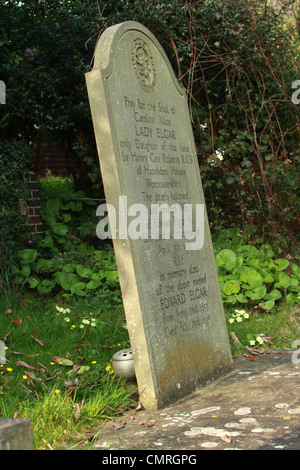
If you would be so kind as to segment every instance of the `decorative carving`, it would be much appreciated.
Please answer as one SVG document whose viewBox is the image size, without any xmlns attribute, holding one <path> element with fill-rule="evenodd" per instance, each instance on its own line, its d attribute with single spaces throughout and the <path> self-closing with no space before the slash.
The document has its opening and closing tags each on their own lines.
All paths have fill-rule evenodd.
<svg viewBox="0 0 300 470">
<path fill-rule="evenodd" d="M 140 38 L 138 38 L 133 41 L 131 56 L 134 68 L 139 82 L 142 88 L 147 92 L 151 92 L 155 86 L 156 80 L 156 72 L 153 57 L 149 48 L 145 41 Z"/>
</svg>

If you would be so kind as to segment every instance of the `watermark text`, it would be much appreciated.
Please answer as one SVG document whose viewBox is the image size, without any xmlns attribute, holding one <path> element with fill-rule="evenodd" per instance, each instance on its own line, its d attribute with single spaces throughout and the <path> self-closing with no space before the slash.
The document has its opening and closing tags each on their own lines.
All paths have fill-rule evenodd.
<svg viewBox="0 0 300 470">
<path fill-rule="evenodd" d="M 6 86 L 4 81 L 0 80 L 0 104 L 6 104 Z"/>
<path fill-rule="evenodd" d="M 163 239 L 167 240 L 174 239 L 178 240 L 185 239 L 185 250 L 200 250 L 204 244 L 204 204 L 183 204 L 175 203 L 170 206 L 166 203 L 160 204 L 151 204 L 149 209 L 146 205 L 139 203 L 127 207 L 127 196 L 119 196 L 119 205 L 118 212 L 112 204 L 102 204 L 97 208 L 96 215 L 103 218 L 97 225 L 96 232 L 98 239 L 125 239 L 129 238 L 135 240 L 139 239 L 150 240 L 154 240 Z"/>
<path fill-rule="evenodd" d="M 300 104 L 300 80 L 295 80 L 292 84 L 292 88 L 297 90 L 292 94 L 292 102 L 297 105 Z"/>
</svg>

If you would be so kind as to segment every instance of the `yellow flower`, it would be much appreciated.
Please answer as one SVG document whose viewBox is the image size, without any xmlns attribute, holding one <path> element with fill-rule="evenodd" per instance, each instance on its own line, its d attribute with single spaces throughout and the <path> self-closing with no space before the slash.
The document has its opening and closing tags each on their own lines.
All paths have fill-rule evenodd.
<svg viewBox="0 0 300 470">
<path fill-rule="evenodd" d="M 74 330 L 72 329 L 76 328 L 76 325 L 71 325 L 71 328 L 69 329 Z"/>
<path fill-rule="evenodd" d="M 114 372 L 111 365 L 109 365 L 104 369 L 110 374 L 114 374 Z"/>
<path fill-rule="evenodd" d="M 98 362 L 96 361 L 92 361 L 91 364 L 96 364 Z"/>
<path fill-rule="evenodd" d="M 13 369 L 9 367 L 7 369 L 8 373 L 9 372 L 13 371 Z"/>
<path fill-rule="evenodd" d="M 54 362 L 50 362 L 50 365 L 55 365 L 55 363 Z"/>
<path fill-rule="evenodd" d="M 60 392 L 59 388 L 58 390 L 57 388 L 55 391 L 55 394 L 59 394 Z"/>
<path fill-rule="evenodd" d="M 23 375 L 23 379 L 26 380 L 27 379 L 27 375 Z"/>
</svg>

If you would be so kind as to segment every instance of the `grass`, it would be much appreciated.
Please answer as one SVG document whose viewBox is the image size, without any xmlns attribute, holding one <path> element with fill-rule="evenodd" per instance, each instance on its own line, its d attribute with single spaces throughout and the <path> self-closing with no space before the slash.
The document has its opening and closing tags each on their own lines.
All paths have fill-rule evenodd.
<svg viewBox="0 0 300 470">
<path fill-rule="evenodd" d="M 89 448 L 101 425 L 108 420 L 116 418 L 138 399 L 136 387 L 129 383 L 116 379 L 109 366 L 113 355 L 117 350 L 130 347 L 120 295 L 113 291 L 102 291 L 97 297 L 60 299 L 24 294 L 22 298 L 11 294 L 0 300 L 0 338 L 5 342 L 7 363 L 0 366 L 0 417 L 10 417 L 29 418 L 33 421 L 36 449 Z M 248 311 L 227 311 L 226 316 L 233 357 L 260 353 L 267 349 L 291 348 L 294 340 L 300 337 L 300 307 L 289 308 L 283 305 L 271 314 L 256 308 Z"/>
<path fill-rule="evenodd" d="M 283 303 L 272 311 L 268 312 L 256 307 L 252 310 L 234 309 L 226 314 L 226 318 L 233 357 L 238 357 L 244 354 L 251 354 L 251 352 L 248 348 L 253 349 L 252 353 L 261 353 L 269 349 L 291 349 L 294 339 L 299 339 L 300 335 L 300 306 L 287 306 Z"/>
<path fill-rule="evenodd" d="M 109 366 L 113 354 L 118 350 L 130 347 L 122 305 L 107 292 L 99 297 L 68 299 L 68 304 L 38 296 L 25 296 L 11 309 L 4 298 L 0 302 L 0 339 L 5 340 L 7 363 L 0 366 L 0 417 L 31 418 L 34 426 L 36 449 L 55 449 L 86 442 L 90 431 L 100 426 L 105 420 L 114 418 L 130 405 L 137 398 L 133 396 L 132 387 L 124 381 L 116 379 Z"/>
</svg>

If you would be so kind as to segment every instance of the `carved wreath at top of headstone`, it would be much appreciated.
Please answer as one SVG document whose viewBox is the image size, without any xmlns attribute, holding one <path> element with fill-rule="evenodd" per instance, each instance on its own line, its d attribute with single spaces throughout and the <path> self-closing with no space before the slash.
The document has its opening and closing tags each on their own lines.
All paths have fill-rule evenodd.
<svg viewBox="0 0 300 470">
<path fill-rule="evenodd" d="M 151 92 L 155 86 L 156 80 L 156 72 L 152 55 L 148 46 L 141 38 L 136 38 L 133 42 L 131 54 L 133 64 L 137 77 L 142 88 L 147 92 Z"/>
</svg>

